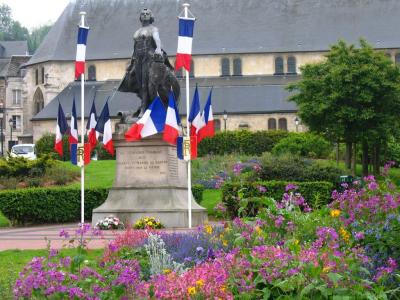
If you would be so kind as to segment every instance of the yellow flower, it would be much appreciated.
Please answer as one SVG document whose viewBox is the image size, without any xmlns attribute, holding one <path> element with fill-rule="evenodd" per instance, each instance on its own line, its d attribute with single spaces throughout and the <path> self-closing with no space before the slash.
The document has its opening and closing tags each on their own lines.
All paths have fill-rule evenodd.
<svg viewBox="0 0 400 300">
<path fill-rule="evenodd" d="M 339 209 L 333 209 L 335 210 L 331 210 L 330 213 L 331 217 L 332 217 L 334 218 L 339 216 L 341 212 Z"/>
<path fill-rule="evenodd" d="M 164 274 L 168 274 L 171 273 L 171 269 L 164 269 L 163 272 Z"/>
<path fill-rule="evenodd" d="M 298 245 L 299 244 L 299 240 L 297 239 L 295 239 L 294 242 L 295 245 Z"/>
<path fill-rule="evenodd" d="M 190 295 L 194 295 L 196 292 L 196 288 L 194 287 L 189 287 L 187 290 L 188 294 Z"/>
<path fill-rule="evenodd" d="M 258 235 L 261 235 L 263 231 L 259 226 L 255 226 L 255 230 Z"/>
<path fill-rule="evenodd" d="M 330 271 L 331 269 L 331 267 L 327 266 L 328 267 L 324 267 L 322 271 L 324 273 L 326 273 Z"/>
<path fill-rule="evenodd" d="M 349 242 L 350 237 L 350 233 L 343 227 L 341 227 L 340 230 L 340 234 L 345 242 Z"/>
<path fill-rule="evenodd" d="M 196 281 L 196 285 L 200 287 L 202 287 L 204 284 L 204 280 L 202 279 L 200 279 Z"/>
<path fill-rule="evenodd" d="M 213 231 L 213 229 L 211 225 L 206 225 L 205 228 L 206 233 L 210 234 L 211 235 Z"/>
<path fill-rule="evenodd" d="M 225 292 L 226 290 L 226 286 L 224 285 L 222 285 L 220 289 L 221 292 Z"/>
<path fill-rule="evenodd" d="M 222 241 L 223 246 L 225 246 L 225 248 L 228 244 L 229 243 L 225 240 Z"/>
<path fill-rule="evenodd" d="M 152 220 L 151 222 L 150 220 L 148 223 L 149 226 L 152 226 L 153 224 Z"/>
</svg>

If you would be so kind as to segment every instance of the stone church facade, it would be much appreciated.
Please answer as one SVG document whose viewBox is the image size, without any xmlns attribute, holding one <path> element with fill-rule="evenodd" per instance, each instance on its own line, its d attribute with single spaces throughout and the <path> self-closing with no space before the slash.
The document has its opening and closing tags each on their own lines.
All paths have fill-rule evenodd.
<svg viewBox="0 0 400 300">
<path fill-rule="evenodd" d="M 234 130 L 239 128 L 253 130 L 276 130 L 303 131 L 307 129 L 300 122 L 296 125 L 296 104 L 287 101 L 289 94 L 284 88 L 287 84 L 300 78 L 300 67 L 305 64 L 322 61 L 331 44 L 342 38 L 355 44 L 359 38 L 364 37 L 377 49 L 385 52 L 396 63 L 400 61 L 400 42 L 391 28 L 397 28 L 400 22 L 394 12 L 400 10 L 400 2 L 393 0 L 375 0 L 364 3 L 357 1 L 344 1 L 302 0 L 285 1 L 275 0 L 264 1 L 258 0 L 241 1 L 193 0 L 190 8 L 198 16 L 193 45 L 193 68 L 190 81 L 191 86 L 199 85 L 203 105 L 211 87 L 213 87 L 213 108 L 218 130 Z M 80 0 L 68 5 L 40 47 L 25 66 L 23 101 L 24 105 L 23 127 L 25 132 L 32 134 L 32 140 L 36 142 L 45 132 L 54 132 L 58 100 L 63 106 L 66 113 L 70 112 L 73 94 L 79 103 L 79 86 L 74 81 L 74 60 L 76 45 L 76 25 L 79 21 L 79 10 L 87 10 L 87 22 L 90 28 L 87 51 L 86 72 L 87 83 L 86 116 L 93 98 L 90 90 L 96 90 L 96 106 L 99 113 L 107 96 L 113 94 L 129 63 L 132 50 L 132 34 L 139 27 L 138 16 L 143 6 L 152 9 L 156 18 L 155 26 L 159 27 L 162 42 L 173 63 L 176 50 L 177 30 L 176 17 L 180 11 L 183 1 L 161 0 L 138 1 L 132 0 L 118 0 L 111 2 L 103 0 Z M 132 93 L 130 97 L 116 93 L 110 101 L 110 110 L 113 122 L 117 122 L 117 112 L 128 108 L 135 110 L 139 100 Z M 378 7 L 385 16 L 385 23 L 372 17 Z M 180 100 L 180 111 L 185 112 L 184 98 Z M 227 119 L 222 118 L 225 112 L 229 115 Z"/>
</svg>

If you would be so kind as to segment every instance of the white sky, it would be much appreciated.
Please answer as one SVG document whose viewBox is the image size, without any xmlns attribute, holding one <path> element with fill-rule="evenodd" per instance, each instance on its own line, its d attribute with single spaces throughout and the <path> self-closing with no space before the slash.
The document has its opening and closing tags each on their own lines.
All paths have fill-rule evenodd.
<svg viewBox="0 0 400 300">
<path fill-rule="evenodd" d="M 50 23 L 54 23 L 60 15 L 64 9 L 71 0 L 0 0 L 0 4 L 6 4 L 10 7 L 12 11 L 12 15 L 13 19 L 20 22 L 24 26 L 31 30 L 36 27 Z"/>
</svg>

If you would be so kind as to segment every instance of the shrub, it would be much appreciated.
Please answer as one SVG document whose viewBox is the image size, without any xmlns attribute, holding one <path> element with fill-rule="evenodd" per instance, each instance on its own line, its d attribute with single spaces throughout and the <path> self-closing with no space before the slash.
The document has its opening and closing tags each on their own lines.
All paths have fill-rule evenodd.
<svg viewBox="0 0 400 300">
<path fill-rule="evenodd" d="M 10 157 L 6 160 L 7 159 L 0 159 L 0 177 L 25 177 L 30 176 L 32 177 L 37 176 L 41 176 L 44 174 L 45 170 L 52 166 L 54 162 L 47 154 L 35 160 L 31 161 L 21 157 Z"/>
<path fill-rule="evenodd" d="M 227 210 L 228 214 L 232 217 L 238 216 L 239 204 L 240 200 L 244 198 L 263 197 L 270 197 L 276 200 L 281 200 L 285 190 L 285 188 L 289 182 L 281 181 L 259 181 L 261 182 L 241 183 L 224 183 L 222 190 L 222 200 Z M 298 186 L 298 191 L 302 195 L 312 208 L 316 208 L 321 206 L 330 202 L 332 192 L 334 188 L 333 184 L 329 182 L 322 182 L 298 182 L 294 183 Z"/>
<path fill-rule="evenodd" d="M 314 160 L 302 158 L 294 155 L 286 154 L 275 156 L 268 153 L 264 153 L 261 158 L 262 169 L 259 176 L 263 180 L 278 180 L 301 181 L 328 181 L 335 184 L 339 181 L 339 177 L 342 172 L 339 168 L 329 165 L 325 165 Z"/>
<path fill-rule="evenodd" d="M 192 193 L 196 202 L 200 204 L 203 199 L 204 186 L 199 184 L 196 184 L 192 186 Z"/>
<path fill-rule="evenodd" d="M 290 133 L 287 137 L 283 138 L 276 143 L 272 149 L 272 153 L 276 154 L 289 153 L 295 155 L 306 157 L 315 158 L 327 158 L 331 152 L 332 148 L 329 142 L 322 137 L 311 133 Z"/>
<path fill-rule="evenodd" d="M 0 210 L 10 221 L 21 224 L 30 223 L 42 224 L 47 223 L 51 223 L 74 222 L 80 220 L 80 207 L 81 203 L 80 196 L 80 188 L 75 188 L 60 187 L 56 188 L 29 188 L 17 190 L 0 191 Z M 92 210 L 102 204 L 107 197 L 108 189 L 102 188 L 85 189 L 85 219 L 89 220 L 92 216 Z"/>
<path fill-rule="evenodd" d="M 261 155 L 261 153 L 272 150 L 273 146 L 281 139 L 289 135 L 284 131 L 261 131 L 253 132 L 245 130 L 239 131 L 227 131 L 218 133 L 212 138 L 207 138 L 201 141 L 199 145 L 198 152 L 199 156 L 203 156 L 208 154 L 221 155 L 235 153 L 240 153 L 250 155 Z"/>
</svg>

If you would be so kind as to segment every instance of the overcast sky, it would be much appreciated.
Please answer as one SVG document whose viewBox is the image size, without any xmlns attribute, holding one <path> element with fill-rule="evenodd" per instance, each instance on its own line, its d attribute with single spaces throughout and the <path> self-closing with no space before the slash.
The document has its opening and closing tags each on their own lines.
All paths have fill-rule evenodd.
<svg viewBox="0 0 400 300">
<path fill-rule="evenodd" d="M 71 0 L 0 0 L 0 4 L 6 4 L 11 7 L 13 19 L 18 21 L 24 26 L 31 30 L 36 27 L 46 24 L 55 22 L 70 1 Z"/>
</svg>

